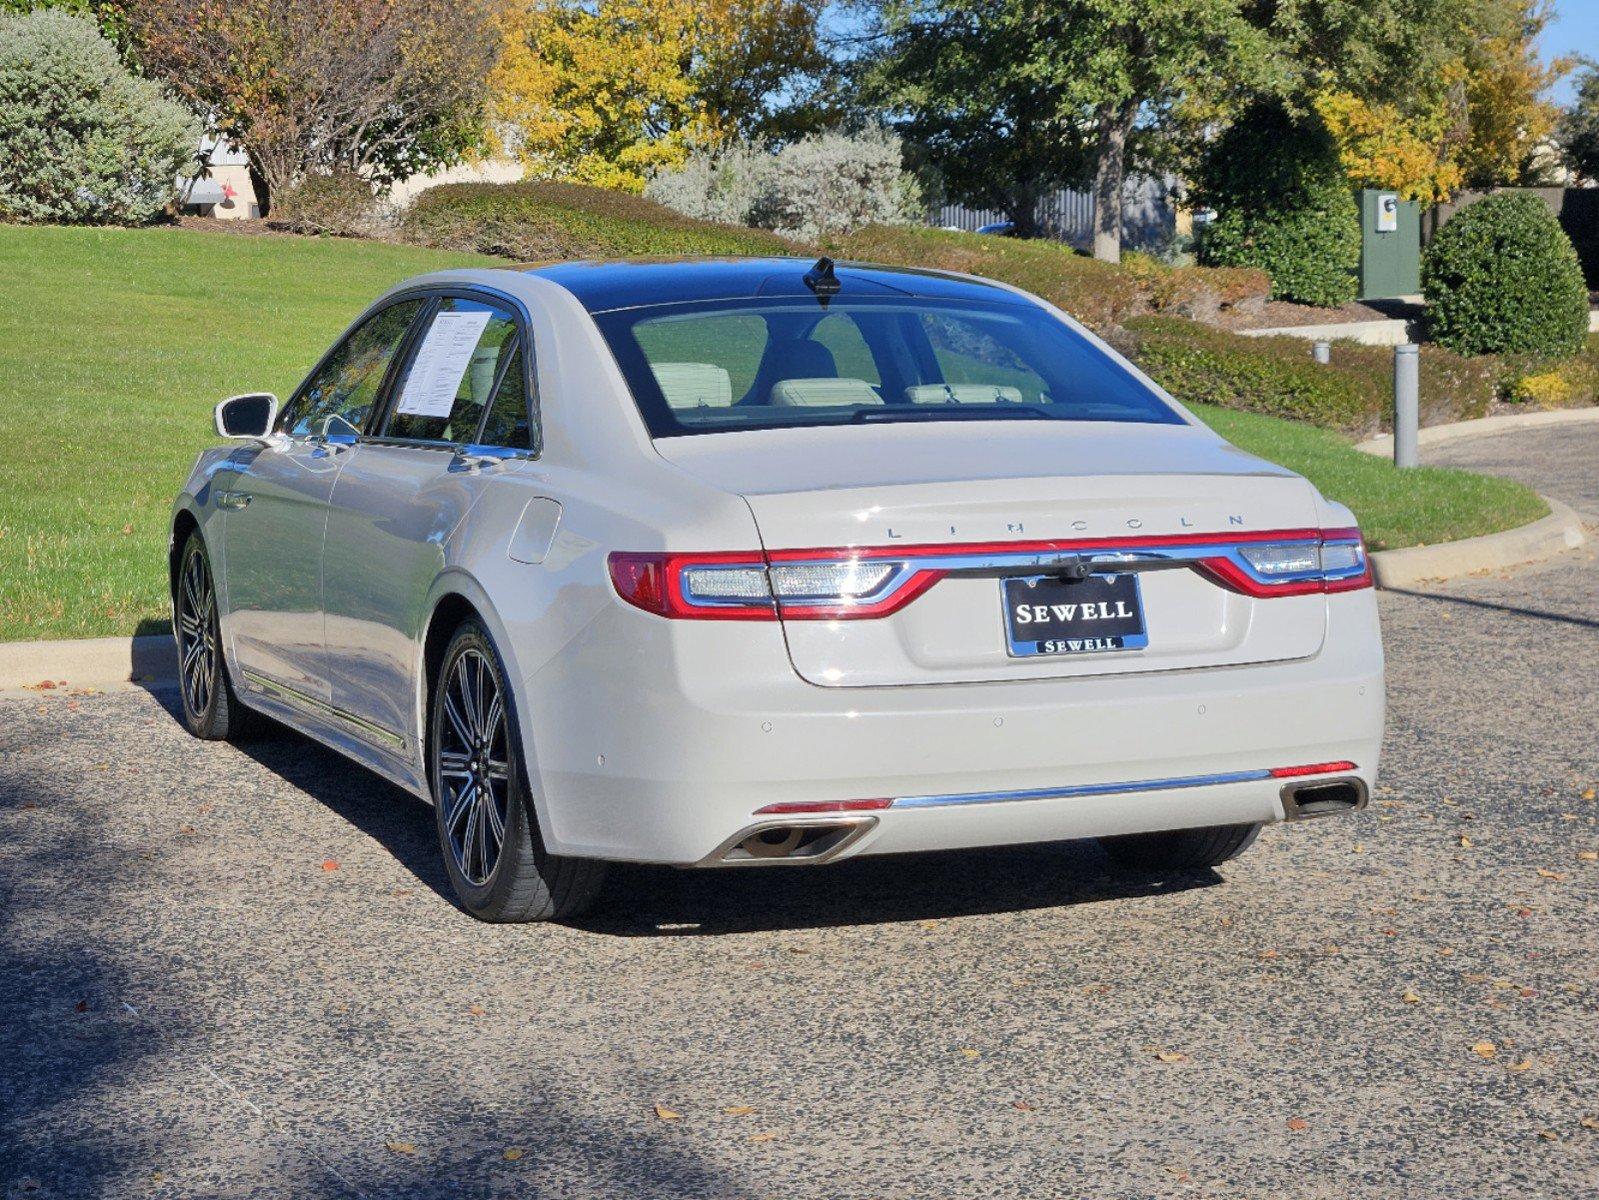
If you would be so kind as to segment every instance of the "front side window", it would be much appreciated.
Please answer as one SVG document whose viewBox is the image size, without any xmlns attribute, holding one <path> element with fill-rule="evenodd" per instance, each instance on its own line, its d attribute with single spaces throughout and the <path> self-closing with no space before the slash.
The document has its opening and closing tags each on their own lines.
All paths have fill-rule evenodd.
<svg viewBox="0 0 1599 1200">
<path fill-rule="evenodd" d="M 402 301 L 384 308 L 353 330 L 306 382 L 285 409 L 278 429 L 294 437 L 329 434 L 352 434 L 362 430 L 378 398 L 387 372 L 411 325 L 423 306 L 423 299 Z"/>
<path fill-rule="evenodd" d="M 753 299 L 618 310 L 595 315 L 654 437 L 784 426 L 977 419 L 1067 420 L 1181 424 L 1184 419 L 1143 381 L 1086 337 L 1044 310 L 1017 303 L 837 297 L 825 308 L 813 299 Z"/>
<path fill-rule="evenodd" d="M 517 357 L 518 336 L 514 317 L 504 308 L 474 300 L 446 296 L 417 341 L 416 348 L 397 383 L 383 435 L 389 438 L 460 443 L 473 442 L 492 398 Z"/>
</svg>

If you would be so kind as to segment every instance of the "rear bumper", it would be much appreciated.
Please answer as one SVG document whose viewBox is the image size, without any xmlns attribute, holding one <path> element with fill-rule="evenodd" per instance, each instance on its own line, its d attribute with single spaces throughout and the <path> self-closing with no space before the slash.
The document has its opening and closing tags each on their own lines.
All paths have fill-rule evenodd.
<svg viewBox="0 0 1599 1200">
<path fill-rule="evenodd" d="M 756 814 L 763 806 L 888 799 L 889 807 L 853 816 L 864 829 L 828 859 L 852 855 L 957 849 L 1211 825 L 1278 821 L 1293 815 L 1270 768 L 1346 760 L 1357 765 L 1344 775 L 1369 790 L 1376 776 L 1383 724 L 1382 655 L 1372 592 L 1329 597 L 1328 637 L 1319 656 L 1306 660 L 1205 670 L 988 684 L 838 689 L 806 685 L 790 672 L 775 626 L 660 621 L 637 612 L 609 617 L 584 631 L 548 669 L 526 680 L 522 713 L 541 825 L 551 850 L 560 854 L 687 865 L 709 863 L 737 835 L 767 818 Z M 641 628 L 658 643 L 643 648 L 628 638 Z"/>
</svg>

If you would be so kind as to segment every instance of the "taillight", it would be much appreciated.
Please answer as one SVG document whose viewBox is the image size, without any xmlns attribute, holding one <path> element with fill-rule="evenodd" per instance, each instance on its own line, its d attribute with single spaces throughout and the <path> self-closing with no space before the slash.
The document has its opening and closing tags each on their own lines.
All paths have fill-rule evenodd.
<svg viewBox="0 0 1599 1200">
<path fill-rule="evenodd" d="M 1091 570 L 1102 572 L 1170 566 L 1197 569 L 1228 588 L 1259 599 L 1354 590 L 1372 585 L 1370 566 L 1358 528 L 1330 530 L 1305 529 L 1219 534 L 1193 534 L 1032 542 L 864 547 L 801 550 L 683 553 L 611 553 L 607 563 L 618 596 L 644 611 L 675 619 L 786 620 L 844 620 L 883 617 L 901 609 L 951 573 L 1013 575 L 1021 568 L 1047 574 L 1060 563 L 1088 561 Z"/>
</svg>

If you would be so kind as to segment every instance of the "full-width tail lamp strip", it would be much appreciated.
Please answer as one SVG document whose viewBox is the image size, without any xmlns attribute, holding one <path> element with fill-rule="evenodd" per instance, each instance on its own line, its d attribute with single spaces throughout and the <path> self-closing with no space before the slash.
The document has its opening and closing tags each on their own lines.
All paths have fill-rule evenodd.
<svg viewBox="0 0 1599 1200">
<path fill-rule="evenodd" d="M 1359 529 L 1343 528 L 1070 540 L 703 553 L 610 553 L 607 565 L 618 596 L 642 610 L 678 620 L 840 620 L 880 618 L 899 611 L 948 575 L 1022 574 L 1029 568 L 1045 575 L 1076 559 L 1098 574 L 1166 566 L 1193 568 L 1230 590 L 1259 599 L 1356 590 L 1372 586 L 1370 565 Z"/>
</svg>

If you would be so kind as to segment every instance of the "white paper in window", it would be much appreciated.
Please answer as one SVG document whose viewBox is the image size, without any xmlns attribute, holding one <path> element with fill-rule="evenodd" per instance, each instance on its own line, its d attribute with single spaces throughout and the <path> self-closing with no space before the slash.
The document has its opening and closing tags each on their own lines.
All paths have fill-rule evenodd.
<svg viewBox="0 0 1599 1200">
<path fill-rule="evenodd" d="M 464 375 L 470 364 L 473 353 L 492 314 L 488 312 L 441 312 L 435 316 L 407 376 L 396 410 L 399 414 L 432 417 L 447 417 L 451 412 Z"/>
</svg>

